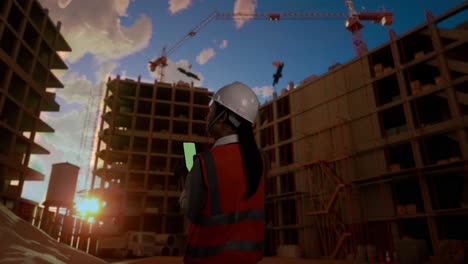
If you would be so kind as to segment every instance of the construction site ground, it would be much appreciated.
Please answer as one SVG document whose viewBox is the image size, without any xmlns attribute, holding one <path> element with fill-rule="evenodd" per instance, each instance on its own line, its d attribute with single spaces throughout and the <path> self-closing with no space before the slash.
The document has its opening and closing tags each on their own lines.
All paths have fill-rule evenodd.
<svg viewBox="0 0 468 264">
<path fill-rule="evenodd" d="M 306 259 L 294 258 L 280 257 L 267 257 L 258 263 L 263 264 L 306 264 L 304 263 L 313 264 L 329 264 L 360 263 L 353 261 L 326 260 Z M 179 264 L 183 263 L 182 257 L 149 257 L 151 258 L 138 259 L 122 261 L 108 261 L 114 264 Z"/>
</svg>

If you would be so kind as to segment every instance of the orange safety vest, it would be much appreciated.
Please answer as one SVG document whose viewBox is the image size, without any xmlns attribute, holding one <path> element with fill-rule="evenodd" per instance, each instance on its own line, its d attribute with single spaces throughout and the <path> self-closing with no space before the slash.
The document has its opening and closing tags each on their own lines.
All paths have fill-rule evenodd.
<svg viewBox="0 0 468 264">
<path fill-rule="evenodd" d="M 220 263 L 224 264 L 235 263 L 252 264 L 257 263 L 262 259 L 264 247 L 265 221 L 264 202 L 264 180 L 267 174 L 267 163 L 263 158 L 264 172 L 257 191 L 250 199 L 242 199 L 246 192 L 246 179 L 239 144 L 229 144 L 213 148 L 208 151 L 197 154 L 201 164 L 204 181 L 207 191 L 207 198 L 200 219 L 189 226 L 188 242 L 183 263 Z"/>
</svg>

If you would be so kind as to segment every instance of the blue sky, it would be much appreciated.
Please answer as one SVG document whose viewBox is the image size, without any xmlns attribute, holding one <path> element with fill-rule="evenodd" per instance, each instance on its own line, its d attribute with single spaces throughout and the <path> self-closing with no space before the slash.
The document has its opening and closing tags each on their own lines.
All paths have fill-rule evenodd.
<svg viewBox="0 0 468 264">
<path fill-rule="evenodd" d="M 62 22 L 62 32 L 74 51 L 62 55 L 69 66 L 69 71 L 56 73 L 65 85 L 64 89 L 56 91 L 61 108 L 60 113 L 44 113 L 44 118 L 55 130 L 55 134 L 40 134 L 37 141 L 49 150 L 52 154 L 32 157 L 31 166 L 46 175 L 46 181 L 26 184 L 23 197 L 38 201 L 43 201 L 52 163 L 69 161 L 81 167 L 78 190 L 85 187 L 88 162 L 93 149 L 94 127 L 96 123 L 96 111 L 100 103 L 100 94 L 103 90 L 105 81 L 109 75 L 135 79 L 139 76 L 144 80 L 153 81 L 156 75 L 149 73 L 147 62 L 160 55 L 163 45 L 170 47 L 214 11 L 230 13 L 234 12 L 279 13 L 291 12 L 308 13 L 348 13 L 344 0 L 295 0 L 291 1 L 241 0 L 230 1 L 208 0 L 162 0 L 154 1 L 132 0 L 38 0 L 42 5 L 49 9 L 52 20 Z M 173 65 L 186 67 L 191 63 L 193 71 L 203 78 L 197 84 L 215 91 L 221 86 L 234 81 L 242 81 L 252 87 L 258 94 L 261 102 L 270 99 L 272 78 L 275 69 L 272 65 L 273 60 L 285 62 L 283 77 L 276 86 L 277 90 L 285 88 L 290 80 L 297 84 L 312 74 L 321 75 L 334 63 L 345 63 L 354 57 L 351 41 L 351 35 L 344 27 L 344 18 L 324 18 L 272 21 L 260 20 L 247 21 L 240 28 L 234 20 L 213 20 L 193 38 L 187 41 L 168 58 L 172 63 L 166 70 L 166 81 L 177 82 L 181 77 Z M 394 13 L 394 24 L 390 27 L 399 35 L 426 21 L 424 10 L 430 10 L 436 16 L 464 0 L 416 0 L 412 1 L 394 0 L 355 0 L 354 5 L 357 11 L 377 11 L 383 8 Z M 366 22 L 362 33 L 369 50 L 388 40 L 388 27 Z M 214 55 L 210 57 L 205 56 L 203 61 L 197 60 L 202 51 L 212 49 Z M 466 10 L 460 17 L 468 17 Z"/>
<path fill-rule="evenodd" d="M 188 59 L 194 70 L 202 73 L 205 78 L 204 86 L 215 89 L 232 80 L 242 80 L 252 86 L 271 85 L 271 76 L 274 70 L 270 62 L 276 60 L 285 61 L 284 77 L 277 87 L 285 87 L 288 81 L 299 82 L 310 74 L 322 74 L 332 63 L 349 61 L 353 56 L 350 34 L 344 27 L 344 21 L 340 18 L 316 18 L 318 19 L 286 20 L 275 22 L 255 20 L 247 22 L 241 29 L 235 29 L 233 21 L 215 20 L 202 29 L 196 37 L 187 41 L 171 56 L 170 60 Z M 138 76 L 147 77 L 146 65 L 140 61 L 158 55 L 163 45 L 171 45 L 186 34 L 193 26 L 200 22 L 214 10 L 233 12 L 233 1 L 194 1 L 190 7 L 172 16 L 165 9 L 168 4 L 164 1 L 152 1 L 151 5 L 145 6 L 136 4 L 130 5 L 129 14 L 137 14 L 144 13 L 155 19 L 152 40 L 148 48 L 123 60 L 117 71 L 126 71 L 128 76 Z M 360 11 L 363 6 L 367 11 L 380 10 L 384 6 L 395 13 L 395 22 L 392 28 L 399 34 L 425 21 L 423 9 L 429 9 L 438 14 L 463 1 L 390 1 L 373 1 L 355 1 L 355 8 Z M 347 13 L 344 1 L 329 1 L 296 0 L 294 1 L 257 1 L 256 13 L 284 12 Z M 388 29 L 377 24 L 367 23 L 363 33 L 364 38 L 370 49 L 377 46 L 388 39 Z M 228 40 L 228 48 L 221 50 L 215 49 L 216 55 L 204 65 L 198 65 L 194 60 L 203 48 L 214 47 L 213 41 Z M 123 21 L 130 24 L 136 16 L 131 16 Z M 157 22 L 158 18 L 165 23 L 160 27 Z"/>
</svg>

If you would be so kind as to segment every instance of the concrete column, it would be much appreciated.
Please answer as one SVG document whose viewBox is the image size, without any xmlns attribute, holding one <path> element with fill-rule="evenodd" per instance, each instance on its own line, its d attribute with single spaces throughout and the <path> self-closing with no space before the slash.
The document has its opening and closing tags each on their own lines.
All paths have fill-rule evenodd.
<svg viewBox="0 0 468 264">
<path fill-rule="evenodd" d="M 429 12 L 426 12 L 428 27 L 436 55 L 437 57 L 438 67 L 442 77 L 448 85 L 446 85 L 446 89 L 448 97 L 447 99 L 449 104 L 449 106 L 453 119 L 457 121 L 457 126 L 456 133 L 458 137 L 462 155 L 461 159 L 468 159 L 468 141 L 464 130 L 464 126 L 462 116 L 460 112 L 459 101 L 458 101 L 455 88 L 453 86 L 453 81 L 451 77 L 450 70 L 448 64 L 448 60 L 444 53 L 442 41 L 440 37 L 439 30 L 436 25 L 433 15 Z"/>
</svg>

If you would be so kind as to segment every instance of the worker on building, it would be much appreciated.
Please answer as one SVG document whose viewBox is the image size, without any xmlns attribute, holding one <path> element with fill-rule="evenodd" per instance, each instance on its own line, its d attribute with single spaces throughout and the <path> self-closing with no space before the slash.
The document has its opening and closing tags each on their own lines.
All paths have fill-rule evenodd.
<svg viewBox="0 0 468 264">
<path fill-rule="evenodd" d="M 210 105 L 210 111 L 207 117 L 207 132 L 216 141 L 210 150 L 197 154 L 194 159 L 194 164 L 190 172 L 187 176 L 179 202 L 190 222 L 188 233 L 188 244 L 185 252 L 184 263 L 257 263 L 262 259 L 264 247 L 265 222 L 264 205 L 264 185 L 267 171 L 266 161 L 257 146 L 253 132 L 253 124 L 257 115 L 259 104 L 257 97 L 249 87 L 239 82 L 235 82 L 221 88 L 212 98 Z"/>
</svg>

